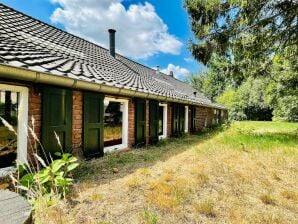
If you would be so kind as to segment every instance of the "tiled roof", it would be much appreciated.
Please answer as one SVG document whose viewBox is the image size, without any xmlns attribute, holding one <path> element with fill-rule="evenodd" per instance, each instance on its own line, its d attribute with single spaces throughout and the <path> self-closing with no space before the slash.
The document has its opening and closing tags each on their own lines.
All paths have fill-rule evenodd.
<svg viewBox="0 0 298 224">
<path fill-rule="evenodd" d="M 199 93 L 195 98 L 194 94 L 195 90 L 189 85 L 174 78 L 160 72 L 157 74 L 155 70 L 135 62 L 118 54 L 117 53 L 115 58 L 111 56 L 108 50 L 88 41 L 51 26 L 14 10 L 0 3 L 0 64 L 4 64 L 13 66 L 26 68 L 34 71 L 47 73 L 95 83 L 135 90 L 167 97 L 180 100 L 185 100 L 214 107 L 222 107 L 214 104 L 208 99 Z"/>
</svg>

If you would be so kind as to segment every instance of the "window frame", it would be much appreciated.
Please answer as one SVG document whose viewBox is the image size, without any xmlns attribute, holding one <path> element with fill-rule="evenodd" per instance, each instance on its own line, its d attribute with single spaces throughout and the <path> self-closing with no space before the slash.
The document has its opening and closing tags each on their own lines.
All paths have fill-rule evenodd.
<svg viewBox="0 0 298 224">
<path fill-rule="evenodd" d="M 185 106 L 185 121 L 184 128 L 184 132 L 187 133 L 189 132 L 189 107 L 187 106 Z"/>
<path fill-rule="evenodd" d="M 165 103 L 159 103 L 159 107 L 163 107 L 163 135 L 159 135 L 159 139 L 163 139 L 167 138 L 167 123 L 168 123 L 167 119 L 167 115 L 168 105 Z"/>
<path fill-rule="evenodd" d="M 18 162 L 22 164 L 26 164 L 28 163 L 27 156 L 27 150 L 28 122 L 28 114 L 29 94 L 29 90 L 27 87 L 21 86 L 17 86 L 6 84 L 0 84 L 0 89 L 3 91 L 7 91 L 16 92 L 20 94 L 20 99 L 18 105 L 19 110 L 18 113 L 18 117 L 17 138 L 17 158 Z M 11 171 L 13 166 L 12 166 L 4 168 L 0 168 L 0 171 L 4 171 L 0 172 L 0 176 L 7 176 L 5 171 L 9 172 L 7 174 Z"/>
<path fill-rule="evenodd" d="M 123 107 L 122 130 L 122 142 L 121 144 L 105 147 L 104 148 L 104 153 L 108 153 L 117 151 L 122 150 L 128 148 L 128 106 L 129 100 L 127 99 L 119 99 L 111 97 L 104 97 L 104 101 L 106 100 L 114 102 L 118 102 L 123 103 Z M 103 127 L 103 131 L 104 133 L 104 129 Z M 102 112 L 105 113 L 105 111 Z"/>
</svg>

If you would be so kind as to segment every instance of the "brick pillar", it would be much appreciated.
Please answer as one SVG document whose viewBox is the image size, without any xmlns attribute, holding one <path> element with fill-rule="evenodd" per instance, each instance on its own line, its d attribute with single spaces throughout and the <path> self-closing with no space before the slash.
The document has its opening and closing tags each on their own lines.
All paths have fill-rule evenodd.
<svg viewBox="0 0 298 224">
<path fill-rule="evenodd" d="M 72 121 L 72 143 L 73 153 L 75 154 L 79 154 L 82 144 L 82 139 L 83 119 L 83 95 L 81 91 L 73 91 L 73 102 Z"/>
<path fill-rule="evenodd" d="M 168 103 L 167 106 L 167 137 L 171 137 L 172 135 L 172 103 Z"/>
<path fill-rule="evenodd" d="M 135 105 L 133 100 L 131 99 L 130 98 L 128 105 L 128 147 L 132 147 L 134 145 L 135 141 Z"/>
<path fill-rule="evenodd" d="M 146 100 L 146 143 L 148 146 L 149 142 L 149 135 L 150 137 L 149 132 L 149 100 Z"/>
<path fill-rule="evenodd" d="M 35 140 L 34 135 L 40 142 L 41 140 L 41 117 L 42 99 L 41 95 L 38 91 L 34 91 L 34 87 L 30 87 L 29 90 L 28 114 L 28 126 L 29 126 L 31 130 L 28 130 L 28 145 L 27 150 L 28 160 L 34 161 L 33 154 L 33 150 L 35 153 L 39 146 L 38 141 Z M 34 134 L 31 133 L 34 132 Z"/>
</svg>

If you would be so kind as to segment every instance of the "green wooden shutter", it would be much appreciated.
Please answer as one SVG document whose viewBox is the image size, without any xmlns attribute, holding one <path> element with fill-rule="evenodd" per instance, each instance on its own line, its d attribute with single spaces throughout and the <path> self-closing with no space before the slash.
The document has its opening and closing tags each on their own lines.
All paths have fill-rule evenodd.
<svg viewBox="0 0 298 224">
<path fill-rule="evenodd" d="M 179 104 L 173 104 L 172 117 L 172 134 L 174 137 L 178 137 L 179 135 Z"/>
<path fill-rule="evenodd" d="M 182 135 L 185 131 L 185 106 L 183 105 L 179 105 L 179 135 Z"/>
<path fill-rule="evenodd" d="M 149 143 L 151 144 L 155 144 L 157 143 L 159 139 L 158 138 L 158 132 L 159 110 L 159 105 L 158 101 L 152 100 L 150 100 L 149 107 L 149 135 L 150 135 L 149 139 Z"/>
<path fill-rule="evenodd" d="M 63 150 L 68 152 L 71 150 L 72 140 L 72 91 L 67 89 L 52 87 L 43 87 L 42 113 L 42 143 L 48 157 L 49 153 L 53 158 L 55 152 L 61 152 L 61 149 L 55 136 L 55 131 L 59 139 Z"/>
<path fill-rule="evenodd" d="M 103 132 L 104 107 L 104 102 L 103 104 L 104 97 L 102 94 L 91 92 L 85 92 L 84 95 L 84 120 L 83 143 L 83 149 L 85 157 L 98 157 L 104 155 Z"/>
<path fill-rule="evenodd" d="M 192 133 L 196 132 L 196 108 L 195 106 L 191 106 L 191 119 L 190 117 L 191 121 L 191 131 Z"/>
<path fill-rule="evenodd" d="M 135 147 L 140 147 L 146 145 L 146 100 L 142 99 L 135 99 Z"/>
</svg>

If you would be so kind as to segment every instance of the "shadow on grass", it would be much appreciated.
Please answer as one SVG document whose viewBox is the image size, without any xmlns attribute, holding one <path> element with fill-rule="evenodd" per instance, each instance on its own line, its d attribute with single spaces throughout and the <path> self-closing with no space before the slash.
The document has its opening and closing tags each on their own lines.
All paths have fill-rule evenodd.
<svg viewBox="0 0 298 224">
<path fill-rule="evenodd" d="M 89 183 L 104 184 L 132 173 L 139 168 L 146 168 L 151 166 L 160 161 L 166 161 L 171 157 L 188 150 L 192 147 L 199 143 L 201 143 L 214 137 L 224 128 L 218 126 L 217 128 L 206 130 L 198 134 L 188 135 L 181 138 L 172 138 L 166 141 L 160 141 L 157 145 L 144 148 L 134 149 L 130 151 L 109 154 L 104 157 L 87 161 L 82 161 L 79 167 L 75 170 L 74 177 L 77 183 Z M 113 174 L 112 169 L 117 168 L 120 172 Z"/>
</svg>

